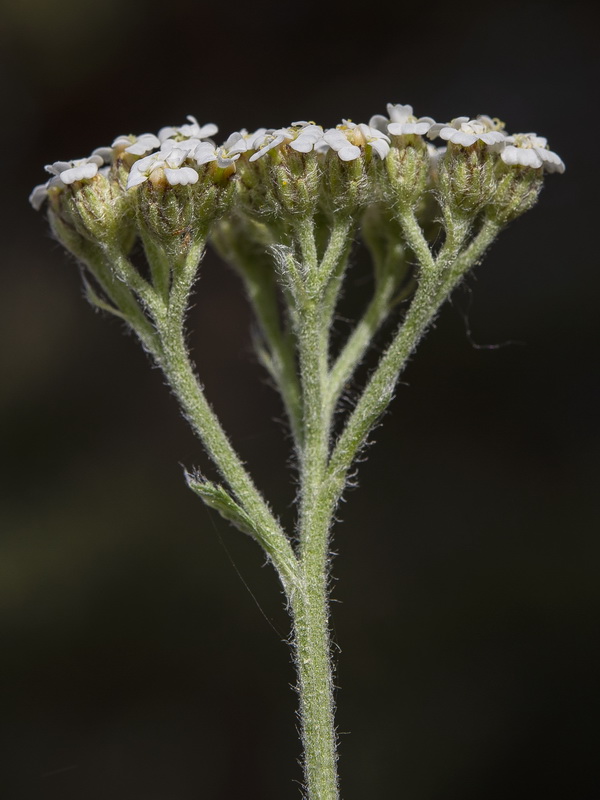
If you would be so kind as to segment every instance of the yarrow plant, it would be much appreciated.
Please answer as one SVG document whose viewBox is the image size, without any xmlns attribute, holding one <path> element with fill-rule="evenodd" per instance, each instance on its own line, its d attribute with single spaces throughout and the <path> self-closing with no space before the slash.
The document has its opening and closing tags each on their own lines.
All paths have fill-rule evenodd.
<svg viewBox="0 0 600 800">
<path fill-rule="evenodd" d="M 122 135 L 87 158 L 46 166 L 51 177 L 30 194 L 34 209 L 46 208 L 54 236 L 80 261 L 88 299 L 93 305 L 122 319 L 163 372 L 187 419 L 215 465 L 219 478 L 211 481 L 198 472 L 185 473 L 188 485 L 204 502 L 261 545 L 279 576 L 291 618 L 304 758 L 305 796 L 310 800 L 339 798 L 329 622 L 330 536 L 334 515 L 356 458 L 391 401 L 400 375 L 416 346 L 454 288 L 483 255 L 502 228 L 535 205 L 547 172 L 564 172 L 564 164 L 537 133 L 506 134 L 504 123 L 486 116 L 456 118 L 445 124 L 414 115 L 411 105 L 387 105 L 387 115 L 373 115 L 368 124 L 345 121 L 331 129 L 301 120 L 286 128 L 234 131 L 221 146 L 214 143 L 217 127 L 188 116 L 188 124 L 163 128 L 156 134 Z M 259 325 L 258 355 L 281 396 L 287 416 L 298 473 L 296 529 L 286 531 L 253 481 L 208 402 L 186 347 L 185 321 L 203 253 L 209 241 L 239 274 Z M 372 255 L 374 285 L 360 318 L 341 347 L 333 349 L 331 336 L 352 245 L 359 236 Z M 341 400 L 373 342 L 384 321 L 395 315 L 397 328 L 351 408 Z M 131 255 L 141 245 L 148 270 L 139 270 Z"/>
</svg>

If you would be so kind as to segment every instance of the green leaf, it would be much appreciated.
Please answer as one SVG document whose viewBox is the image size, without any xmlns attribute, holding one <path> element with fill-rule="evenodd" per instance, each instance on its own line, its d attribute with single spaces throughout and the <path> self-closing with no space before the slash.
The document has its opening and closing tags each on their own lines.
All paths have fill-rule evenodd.
<svg viewBox="0 0 600 800">
<path fill-rule="evenodd" d="M 186 480 L 189 486 L 208 506 L 217 510 L 221 516 L 230 522 L 241 531 L 256 538 L 259 538 L 255 527 L 251 519 L 223 487 L 205 480 L 197 476 L 186 473 Z"/>
<path fill-rule="evenodd" d="M 92 286 L 87 279 L 83 275 L 83 282 L 84 284 L 86 297 L 91 304 L 100 309 L 108 312 L 123 319 L 127 319 L 126 315 L 113 306 L 99 295 Z"/>
</svg>

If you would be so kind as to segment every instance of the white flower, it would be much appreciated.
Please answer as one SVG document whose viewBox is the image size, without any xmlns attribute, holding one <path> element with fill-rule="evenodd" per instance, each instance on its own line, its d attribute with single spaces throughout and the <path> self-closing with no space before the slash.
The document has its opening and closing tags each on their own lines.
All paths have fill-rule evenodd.
<svg viewBox="0 0 600 800">
<path fill-rule="evenodd" d="M 297 152 L 306 153 L 316 150 L 323 137 L 323 128 L 313 123 L 301 121 L 292 123 L 289 128 L 273 129 L 268 129 L 254 139 L 252 148 L 257 150 L 248 160 L 254 161 L 264 156 L 268 151 L 285 143 Z"/>
<path fill-rule="evenodd" d="M 323 138 L 329 147 L 334 150 L 342 161 L 350 161 L 359 158 L 361 154 L 360 146 L 370 146 L 383 160 L 390 150 L 389 137 L 380 131 L 363 123 L 357 124 L 344 119 L 342 124 L 333 129 L 325 131 Z"/>
<path fill-rule="evenodd" d="M 175 137 L 179 139 L 189 139 L 193 138 L 200 139 L 204 139 L 209 138 L 218 132 L 218 127 L 212 123 L 200 126 L 196 118 L 188 114 L 187 118 L 191 124 L 185 124 L 179 127 L 164 127 L 158 131 L 158 137 L 161 142 L 167 139 Z"/>
<path fill-rule="evenodd" d="M 537 168 L 544 167 L 544 170 L 550 173 L 555 172 L 564 173 L 565 165 L 559 156 L 548 149 L 546 138 L 538 136 L 534 133 L 509 135 L 505 141 L 505 146 L 502 151 L 500 157 L 507 165 L 516 165 Z"/>
<path fill-rule="evenodd" d="M 476 119 L 470 119 L 466 117 L 459 117 L 454 119 L 449 123 L 437 123 L 432 125 L 427 135 L 431 140 L 437 136 L 451 143 L 467 147 L 481 141 L 487 145 L 495 145 L 503 141 L 506 136 L 489 117 L 481 116 Z M 496 129 L 490 129 L 490 123 L 496 126 Z"/>
<path fill-rule="evenodd" d="M 185 140 L 178 141 L 170 138 L 163 141 L 160 146 L 160 152 L 165 156 L 175 149 L 183 151 L 190 157 L 197 147 L 202 141 L 198 138 L 195 137 Z"/>
<path fill-rule="evenodd" d="M 328 146 L 330 148 L 337 152 L 339 158 L 343 161 L 350 161 L 359 158 L 361 154 L 360 148 L 350 142 L 344 132 L 337 129 L 329 129 L 324 132 L 324 140 Z"/>
<path fill-rule="evenodd" d="M 261 141 L 267 132 L 268 129 L 263 127 L 249 133 L 246 129 L 242 129 L 238 132 L 246 143 L 246 152 L 256 150 L 258 146 L 257 142 Z"/>
<path fill-rule="evenodd" d="M 93 178 L 98 172 L 99 167 L 104 163 L 103 157 L 96 153 L 87 158 L 74 160 L 69 162 L 55 162 L 51 165 L 45 166 L 45 170 L 54 176 L 58 177 L 63 184 L 69 185 L 75 182 Z"/>
<path fill-rule="evenodd" d="M 53 176 L 46 183 L 38 185 L 34 188 L 29 197 L 29 201 L 35 210 L 39 210 L 48 196 L 48 190 L 52 188 L 60 189 L 77 181 L 87 180 L 95 177 L 106 160 L 101 154 L 105 150 L 104 156 L 110 153 L 110 148 L 98 148 L 92 155 L 87 158 L 74 160 L 67 162 L 58 161 L 45 166 L 45 170 Z"/>
<path fill-rule="evenodd" d="M 201 142 L 197 144 L 192 156 L 199 166 L 216 160 L 218 167 L 223 168 L 231 167 L 240 157 L 240 155 L 248 150 L 248 142 L 242 132 L 235 132 L 231 134 L 223 145 L 216 146 L 212 143 L 206 142 Z"/>
<path fill-rule="evenodd" d="M 113 141 L 112 146 L 113 150 L 123 151 L 134 155 L 143 156 L 160 146 L 160 140 L 154 134 L 146 133 L 133 138 L 125 135 L 119 136 Z"/>
<path fill-rule="evenodd" d="M 431 117 L 416 118 L 413 114 L 413 109 L 411 105 L 387 104 L 387 109 L 389 118 L 382 115 L 374 115 L 369 122 L 369 126 L 386 133 L 393 135 L 407 135 L 411 134 L 422 135 L 426 134 L 435 123 Z"/>
<path fill-rule="evenodd" d="M 53 177 L 43 184 L 37 185 L 32 191 L 29 197 L 29 201 L 33 208 L 38 212 L 48 197 L 48 190 L 53 187 L 62 185 L 60 179 L 56 177 Z"/>
<path fill-rule="evenodd" d="M 316 148 L 323 138 L 324 132 L 322 127 L 313 123 L 302 123 L 303 127 L 296 133 L 296 137 L 288 145 L 297 152 L 306 153 L 310 152 Z M 293 123 L 294 129 L 301 123 Z"/>
<path fill-rule="evenodd" d="M 489 131 L 499 131 L 503 132 L 505 128 L 505 123 L 497 118 L 492 118 L 487 115 L 477 115 L 477 120 L 486 126 Z"/>
<path fill-rule="evenodd" d="M 195 169 L 182 166 L 183 162 L 188 158 L 189 154 L 185 149 L 173 148 L 168 153 L 160 152 L 152 154 L 135 162 L 131 169 L 128 179 L 127 190 L 147 181 L 155 170 L 162 169 L 166 179 L 170 185 L 187 185 L 197 183 L 199 175 Z"/>
<path fill-rule="evenodd" d="M 255 153 L 248 159 L 252 162 L 264 156 L 269 151 L 287 141 L 291 141 L 293 137 L 290 129 L 267 129 L 263 135 L 255 138 L 254 145 Z"/>
</svg>

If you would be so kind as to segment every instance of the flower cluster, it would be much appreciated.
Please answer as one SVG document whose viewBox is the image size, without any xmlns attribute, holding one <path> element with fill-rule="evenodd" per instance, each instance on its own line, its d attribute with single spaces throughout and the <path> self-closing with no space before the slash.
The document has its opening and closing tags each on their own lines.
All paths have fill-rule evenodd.
<svg viewBox="0 0 600 800">
<path fill-rule="evenodd" d="M 267 196 L 272 190 L 263 185 L 270 169 L 277 165 L 282 167 L 274 180 L 281 188 L 289 184 L 287 169 L 295 180 L 301 180 L 303 171 L 317 164 L 311 175 L 321 181 L 318 191 L 333 192 L 336 197 L 333 208 L 347 192 L 346 176 L 353 175 L 356 184 L 372 183 L 369 192 L 354 193 L 364 206 L 366 197 L 376 200 L 387 191 L 384 186 L 386 182 L 394 184 L 397 202 L 414 202 L 427 186 L 442 191 L 439 175 L 453 171 L 453 192 L 473 192 L 461 177 L 461 158 L 467 166 L 485 162 L 489 175 L 497 175 L 500 166 L 516 175 L 522 173 L 563 172 L 565 168 L 561 158 L 549 149 L 546 139 L 534 133 L 508 134 L 499 120 L 481 114 L 475 118 L 457 117 L 446 123 L 437 123 L 431 116 L 416 117 L 411 105 L 387 104 L 387 115 L 374 115 L 367 124 L 347 120 L 330 129 L 308 121 L 293 122 L 289 127 L 235 131 L 221 144 L 215 144 L 218 127 L 211 123 L 202 125 L 190 115 L 186 124 L 161 128 L 157 134 L 123 135 L 116 137 L 111 146 L 96 149 L 90 157 L 67 162 L 56 162 L 45 167 L 51 177 L 32 191 L 29 202 L 38 210 L 48 198 L 57 198 L 67 187 L 73 192 L 102 178 L 110 179 L 128 194 L 145 184 L 156 189 L 231 182 L 241 187 L 251 187 L 253 208 L 260 211 L 261 191 Z M 277 214 L 282 202 L 287 209 L 294 201 L 291 195 L 285 201 L 264 201 Z M 436 139 L 443 140 L 440 148 L 429 143 Z M 487 195 L 493 182 L 490 177 Z"/>
</svg>

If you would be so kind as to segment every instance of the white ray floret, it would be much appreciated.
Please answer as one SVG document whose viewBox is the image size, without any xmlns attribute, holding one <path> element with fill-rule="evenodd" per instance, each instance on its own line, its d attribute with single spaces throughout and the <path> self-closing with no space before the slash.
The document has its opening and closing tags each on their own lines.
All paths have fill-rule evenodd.
<svg viewBox="0 0 600 800">
<path fill-rule="evenodd" d="M 222 145 L 217 146 L 209 142 L 200 142 L 196 147 L 192 155 L 192 157 L 197 164 L 201 165 L 212 162 L 216 162 L 218 167 L 223 168 L 231 167 L 240 157 L 242 153 L 246 152 L 249 148 L 249 143 L 242 132 L 233 132 Z"/>
<path fill-rule="evenodd" d="M 75 182 L 92 178 L 97 174 L 99 169 L 104 163 L 104 158 L 96 152 L 87 158 L 79 159 L 67 162 L 62 162 L 58 161 L 46 166 L 45 170 L 52 175 L 58 177 L 63 184 L 69 185 Z"/>
<path fill-rule="evenodd" d="M 34 187 L 29 197 L 29 202 L 36 211 L 40 210 L 40 209 L 48 197 L 49 189 L 56 187 L 64 186 L 58 177 L 54 177 L 45 182 Z"/>
<path fill-rule="evenodd" d="M 177 127 L 164 127 L 159 130 L 158 137 L 161 142 L 167 139 L 173 138 L 180 139 L 190 139 L 195 138 L 200 140 L 209 138 L 218 132 L 218 127 L 211 122 L 201 126 L 195 117 L 188 115 L 187 119 L 190 123 Z"/>
<path fill-rule="evenodd" d="M 48 190 L 52 188 L 60 189 L 79 181 L 88 180 L 96 176 L 102 166 L 108 158 L 111 151 L 111 148 L 98 148 L 92 155 L 86 158 L 73 160 L 67 162 L 57 161 L 50 165 L 46 165 L 44 169 L 52 176 L 48 181 L 35 187 L 28 198 L 35 210 L 39 210 L 48 196 Z"/>
<path fill-rule="evenodd" d="M 390 148 L 390 140 L 388 136 L 377 129 L 363 123 L 356 124 L 347 119 L 335 128 L 325 131 L 323 138 L 329 147 L 336 152 L 341 161 L 355 160 L 361 156 L 361 147 L 369 146 L 382 159 L 386 157 Z"/>
<path fill-rule="evenodd" d="M 185 160 L 189 157 L 189 153 L 184 149 L 172 148 L 168 153 L 160 152 L 152 154 L 135 162 L 131 169 L 126 189 L 130 189 L 147 181 L 156 170 L 162 169 L 167 181 L 171 186 L 195 184 L 198 180 L 198 172 L 190 166 L 182 166 Z"/>
<path fill-rule="evenodd" d="M 159 147 L 161 143 L 156 135 L 149 133 L 145 133 L 138 136 L 131 137 L 126 135 L 118 136 L 113 142 L 111 146 L 113 150 L 123 151 L 133 155 L 144 156 Z"/>
<path fill-rule="evenodd" d="M 369 122 L 369 126 L 385 133 L 397 136 L 402 135 L 425 135 L 436 122 L 430 117 L 425 117 L 417 118 L 413 113 L 413 109 L 411 105 L 392 104 L 387 104 L 388 117 L 381 115 L 374 115 Z"/>
<path fill-rule="evenodd" d="M 164 157 L 176 149 L 185 152 L 190 158 L 198 145 L 202 143 L 202 140 L 196 137 L 193 137 L 188 139 L 179 141 L 171 138 L 162 141 L 160 148 L 160 152 Z"/>
<path fill-rule="evenodd" d="M 457 117 L 449 123 L 437 123 L 431 126 L 427 134 L 428 138 L 432 139 L 438 136 L 443 139 L 454 144 L 468 147 L 480 141 L 487 145 L 496 145 L 505 140 L 506 136 L 500 129 L 490 129 L 489 121 L 494 124 L 492 119 L 483 115 L 475 119 L 470 119 L 466 117 Z"/>
<path fill-rule="evenodd" d="M 252 162 L 261 158 L 268 152 L 274 148 L 279 146 L 287 141 L 291 141 L 293 137 L 289 129 L 266 129 L 263 135 L 255 138 L 254 145 L 255 153 L 248 159 Z"/>
<path fill-rule="evenodd" d="M 252 132 L 249 132 L 245 129 L 241 129 L 239 132 L 246 143 L 246 152 L 256 150 L 258 146 L 257 143 L 267 132 L 267 128 L 262 127 Z"/>
<path fill-rule="evenodd" d="M 255 161 L 264 156 L 269 151 L 285 143 L 294 150 L 301 153 L 308 153 L 316 149 L 323 138 L 323 128 L 316 124 L 303 121 L 295 122 L 288 128 L 268 129 L 261 136 L 257 136 L 254 142 L 255 153 L 250 157 L 250 161 Z"/>
<path fill-rule="evenodd" d="M 562 173 L 566 170 L 564 163 L 558 155 L 549 149 L 546 138 L 541 137 L 534 133 L 525 133 L 508 136 L 505 141 L 505 146 L 502 151 L 500 157 L 507 165 L 515 165 L 536 168 L 543 167 L 545 171 L 550 173 L 555 172 Z"/>
</svg>

